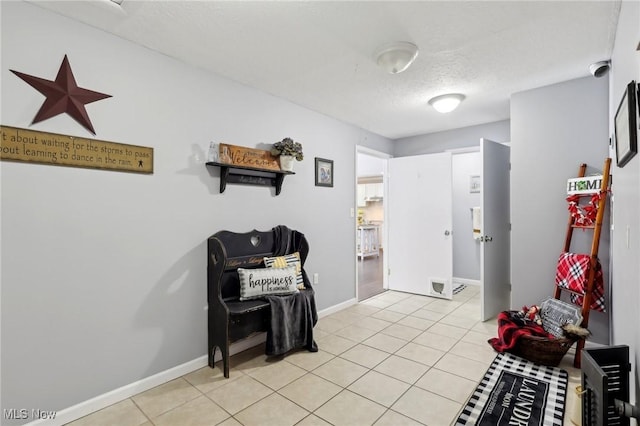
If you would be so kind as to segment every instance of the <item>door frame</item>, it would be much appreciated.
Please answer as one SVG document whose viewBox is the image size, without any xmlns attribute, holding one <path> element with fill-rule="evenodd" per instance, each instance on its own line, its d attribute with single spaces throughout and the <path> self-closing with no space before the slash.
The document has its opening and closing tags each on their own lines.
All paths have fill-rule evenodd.
<svg viewBox="0 0 640 426">
<path fill-rule="evenodd" d="M 382 241 L 388 242 L 388 228 L 387 224 L 388 212 L 388 202 L 385 201 L 388 195 L 388 160 L 394 156 L 384 152 L 375 150 L 361 145 L 356 145 L 354 159 L 355 163 L 354 170 L 354 194 L 352 215 L 354 230 L 353 234 L 354 248 L 353 252 L 355 279 L 355 297 L 358 301 L 358 291 L 359 286 L 358 277 L 358 268 L 357 247 L 355 243 L 357 240 L 357 213 L 358 208 L 357 204 L 358 158 L 358 154 L 368 155 L 383 160 L 383 212 L 385 219 L 383 223 L 381 231 Z M 383 289 L 388 290 L 388 250 L 383 248 Z"/>
<path fill-rule="evenodd" d="M 479 155 L 480 169 L 482 169 L 482 160 L 480 146 L 481 145 L 468 147 L 447 149 L 444 151 L 452 153 L 452 165 L 453 167 L 454 156 L 461 154 L 477 153 Z M 481 260 L 479 259 L 477 264 L 478 268 L 478 278 L 476 279 L 461 277 L 459 277 L 454 274 L 452 280 L 459 283 L 464 284 L 476 286 L 481 289 L 482 283 L 481 276 L 480 274 Z M 463 232 L 460 230 L 456 230 L 452 222 L 452 230 L 455 236 L 456 232 Z M 455 270 L 455 264 L 456 258 L 452 256 L 452 266 Z M 455 251 L 455 237 L 454 238 L 454 253 Z M 455 211 L 455 206 L 453 206 Z M 455 200 L 452 201 L 455 203 Z"/>
</svg>

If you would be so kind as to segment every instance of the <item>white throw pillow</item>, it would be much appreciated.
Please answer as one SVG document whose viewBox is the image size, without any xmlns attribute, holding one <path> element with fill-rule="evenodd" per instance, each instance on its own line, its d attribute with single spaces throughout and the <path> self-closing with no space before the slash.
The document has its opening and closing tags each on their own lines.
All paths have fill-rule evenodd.
<svg viewBox="0 0 640 426">
<path fill-rule="evenodd" d="M 295 266 L 290 266 L 285 268 L 262 268 L 252 269 L 238 268 L 240 287 L 240 300 L 243 301 L 262 297 L 268 295 L 280 295 L 296 293 L 298 290 L 296 283 L 296 270 Z"/>
</svg>

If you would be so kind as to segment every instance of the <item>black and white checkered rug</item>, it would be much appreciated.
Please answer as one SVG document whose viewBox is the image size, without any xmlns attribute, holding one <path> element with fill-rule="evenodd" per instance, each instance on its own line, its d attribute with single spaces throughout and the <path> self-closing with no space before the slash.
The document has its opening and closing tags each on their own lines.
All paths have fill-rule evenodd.
<svg viewBox="0 0 640 426">
<path fill-rule="evenodd" d="M 558 368 L 542 366 L 508 353 L 500 353 L 494 360 L 480 383 L 468 401 L 457 420 L 456 425 L 494 426 L 511 425 L 546 426 L 557 425 L 562 426 L 568 378 L 567 372 Z"/>
</svg>

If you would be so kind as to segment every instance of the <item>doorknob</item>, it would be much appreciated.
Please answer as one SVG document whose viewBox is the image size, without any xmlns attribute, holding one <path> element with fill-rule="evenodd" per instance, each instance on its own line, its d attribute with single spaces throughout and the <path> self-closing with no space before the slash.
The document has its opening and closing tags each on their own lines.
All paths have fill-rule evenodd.
<svg viewBox="0 0 640 426">
<path fill-rule="evenodd" d="M 481 237 L 481 241 L 487 242 L 491 242 L 493 238 L 490 236 L 484 236 L 484 238 Z"/>
<path fill-rule="evenodd" d="M 449 236 L 450 235 L 450 231 L 449 230 L 445 230 L 444 234 L 445 236 Z"/>
</svg>

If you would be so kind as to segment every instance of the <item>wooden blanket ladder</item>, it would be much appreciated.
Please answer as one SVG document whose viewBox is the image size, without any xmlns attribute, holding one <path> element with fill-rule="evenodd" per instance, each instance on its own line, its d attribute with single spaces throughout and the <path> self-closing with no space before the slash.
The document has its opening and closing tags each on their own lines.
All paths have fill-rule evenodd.
<svg viewBox="0 0 640 426">
<path fill-rule="evenodd" d="M 581 309 L 581 313 L 583 318 L 581 326 L 587 329 L 591 307 L 593 300 L 594 283 L 596 272 L 596 266 L 598 262 L 598 253 L 603 220 L 609 187 L 611 158 L 606 158 L 604 164 L 602 176 L 602 184 L 600 190 L 600 197 L 597 203 L 597 212 L 595 220 L 592 225 L 579 224 L 574 215 L 570 213 L 567 228 L 563 251 L 565 253 L 570 251 L 574 228 L 593 231 L 590 252 L 590 266 Z M 585 344 L 585 339 L 580 339 L 577 343 L 576 351 L 574 359 L 574 367 L 580 368 L 582 350 Z M 556 285 L 554 297 L 560 299 L 562 292 L 573 292 L 570 290 Z M 582 163 L 579 168 L 578 177 L 585 177 L 587 165 Z M 594 194 L 580 194 L 578 199 L 589 199 Z"/>
</svg>

